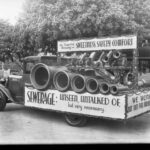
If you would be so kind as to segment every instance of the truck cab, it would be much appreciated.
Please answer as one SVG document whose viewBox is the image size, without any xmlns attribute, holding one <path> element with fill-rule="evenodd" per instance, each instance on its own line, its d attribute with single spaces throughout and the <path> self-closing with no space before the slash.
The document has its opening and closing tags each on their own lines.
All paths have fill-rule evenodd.
<svg viewBox="0 0 150 150">
<path fill-rule="evenodd" d="M 55 56 L 51 55 L 53 56 L 29 56 L 23 59 L 23 70 L 22 72 L 18 72 L 18 75 L 15 71 L 15 74 L 12 72 L 9 76 L 7 81 L 6 88 L 9 89 L 11 95 L 13 100 L 15 103 L 24 104 L 24 90 L 25 84 L 31 84 L 30 78 L 30 74 L 32 69 L 36 64 L 40 63 L 44 64 L 48 66 L 59 66 L 63 64 L 64 65 L 68 63 L 69 59 L 65 58 L 60 58 L 54 55 Z"/>
<path fill-rule="evenodd" d="M 34 65 L 38 63 L 44 63 L 48 65 L 50 65 L 50 63 L 54 65 L 58 64 L 57 63 L 57 57 L 55 56 L 30 56 L 23 59 L 23 71 L 22 73 L 18 73 L 17 75 L 12 73 L 9 75 L 8 80 L 6 86 L 9 90 L 12 97 L 15 103 L 25 104 L 24 103 L 24 91 L 25 83 L 27 84 L 31 84 L 30 77 L 30 73 Z"/>
</svg>

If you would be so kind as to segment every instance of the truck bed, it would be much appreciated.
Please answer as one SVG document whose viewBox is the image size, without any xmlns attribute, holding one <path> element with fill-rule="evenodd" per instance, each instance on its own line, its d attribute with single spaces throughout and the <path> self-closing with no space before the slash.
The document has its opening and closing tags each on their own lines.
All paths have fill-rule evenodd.
<svg viewBox="0 0 150 150">
<path fill-rule="evenodd" d="M 100 117 L 112 119 L 126 120 L 140 115 L 149 111 L 150 111 L 150 93 L 149 89 L 146 89 L 142 91 L 136 91 L 120 95 L 116 96 L 109 94 L 110 95 L 97 94 L 83 93 L 79 94 L 72 91 L 62 92 L 56 91 L 58 90 L 51 89 L 44 91 L 37 91 L 39 90 L 32 88 L 34 87 L 29 87 L 26 84 L 25 89 L 25 101 L 24 105 L 30 107 L 40 108 L 43 109 L 56 111 L 63 112 L 68 112 L 83 115 L 94 117 Z"/>
</svg>

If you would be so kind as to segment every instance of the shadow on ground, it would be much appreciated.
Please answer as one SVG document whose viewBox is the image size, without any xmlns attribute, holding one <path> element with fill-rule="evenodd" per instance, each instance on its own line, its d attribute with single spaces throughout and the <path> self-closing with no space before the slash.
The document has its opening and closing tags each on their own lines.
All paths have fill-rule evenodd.
<svg viewBox="0 0 150 150">
<path fill-rule="evenodd" d="M 144 130 L 146 131 L 149 127 L 150 122 L 146 119 L 149 117 L 147 113 L 146 115 L 131 119 L 125 122 L 123 121 L 113 120 L 97 118 L 90 118 L 90 120 L 88 126 L 90 126 L 92 128 L 104 130 L 110 131 L 117 132 L 121 131 L 123 133 L 124 131 L 124 133 L 128 132 L 128 133 L 136 131 L 142 131 L 140 130 L 144 131 Z"/>
<path fill-rule="evenodd" d="M 116 120 L 112 120 L 101 118 L 88 118 L 88 122 L 84 128 L 93 128 L 99 130 L 104 130 L 116 132 L 120 131 L 125 132 L 129 131 L 127 132 L 138 130 L 144 130 L 148 129 L 150 122 L 150 116 L 149 114 L 145 114 L 136 118 L 131 119 L 126 122 Z M 65 122 L 63 116 L 63 114 L 58 112 L 46 110 L 43 110 L 35 108 L 31 108 L 20 105 L 8 104 L 10 105 L 14 105 L 13 107 L 9 105 L 3 113 L 7 112 L 8 113 L 21 113 L 22 115 L 24 114 L 27 116 L 29 116 L 34 119 L 35 118 L 37 118 L 44 121 L 57 122 L 55 123 Z M 67 123 L 66 126 L 68 126 Z"/>
</svg>

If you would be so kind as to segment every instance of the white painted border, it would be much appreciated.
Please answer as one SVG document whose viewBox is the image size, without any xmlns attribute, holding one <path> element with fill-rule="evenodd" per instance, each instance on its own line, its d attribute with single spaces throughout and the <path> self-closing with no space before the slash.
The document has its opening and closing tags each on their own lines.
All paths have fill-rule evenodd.
<svg viewBox="0 0 150 150">
<path fill-rule="evenodd" d="M 58 52 L 72 52 L 76 51 L 74 52 L 83 51 L 93 51 L 104 50 L 108 50 L 117 49 L 115 50 L 124 49 L 136 49 L 137 47 L 137 36 L 135 35 L 131 35 L 129 36 L 113 37 L 101 38 L 85 39 L 68 40 L 58 41 L 57 45 L 58 47 Z M 131 44 L 132 45 L 119 45 L 119 46 L 114 44 L 116 40 L 117 41 L 119 40 L 125 40 L 125 41 L 127 40 L 132 41 Z M 92 43 L 92 44 L 91 48 L 90 46 L 83 47 L 84 44 L 84 46 L 88 43 Z M 97 43 L 101 43 L 101 42 L 106 44 L 102 45 L 101 45 Z M 77 47 L 77 45 L 80 45 L 81 43 L 82 47 Z"/>
<path fill-rule="evenodd" d="M 127 119 L 130 118 L 134 117 L 147 112 L 150 111 L 150 95 L 150 91 L 145 92 L 147 91 L 143 92 L 140 92 L 136 94 L 130 95 L 128 95 L 127 102 Z M 148 103 L 149 105 L 147 105 Z M 143 108 L 142 106 L 143 104 Z"/>
<path fill-rule="evenodd" d="M 38 90 L 26 87 L 25 88 L 25 106 L 34 107 L 38 108 L 47 109 L 65 112 L 70 112 L 74 113 L 87 115 L 99 117 L 107 117 L 117 119 L 125 119 L 125 95 L 121 96 L 104 95 L 100 94 L 90 94 L 88 93 L 78 94 L 72 91 L 63 92 L 63 93 L 56 90 L 39 91 Z M 36 94 L 38 91 L 40 96 L 41 94 L 42 93 L 48 95 L 49 93 L 49 98 L 51 101 L 53 96 L 53 103 L 49 104 L 44 103 L 44 104 L 36 102 L 30 101 L 29 100 L 29 94 L 31 97 L 31 92 L 35 92 Z M 81 102 L 81 97 L 84 97 L 82 96 L 87 97 L 94 98 L 98 99 L 97 98 L 101 99 L 102 102 L 102 99 L 104 103 L 102 104 L 89 103 L 85 102 Z M 73 97 L 70 96 L 69 100 L 61 100 L 60 95 L 63 95 L 61 94 L 69 95 L 73 95 Z M 96 110 L 90 109 L 86 109 L 90 107 L 98 109 Z M 117 104 L 113 105 L 112 102 L 118 102 L 118 106 Z M 75 98 L 76 96 L 77 100 L 76 102 Z M 106 106 L 105 102 L 108 103 Z"/>
</svg>

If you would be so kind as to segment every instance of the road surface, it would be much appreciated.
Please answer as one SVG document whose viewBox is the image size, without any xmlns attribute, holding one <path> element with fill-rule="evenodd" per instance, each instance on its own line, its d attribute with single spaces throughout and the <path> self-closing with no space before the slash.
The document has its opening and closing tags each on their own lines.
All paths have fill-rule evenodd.
<svg viewBox="0 0 150 150">
<path fill-rule="evenodd" d="M 25 107 L 21 105 L 11 104 L 7 104 L 6 108 L 4 112 L 0 112 L 0 144 L 69 144 L 104 143 L 150 143 L 150 114 L 145 114 L 129 121 L 125 124 L 121 122 L 109 120 L 99 119 L 95 119 L 91 118 L 88 123 L 85 127 L 72 127 L 67 124 L 63 119 L 62 114 L 54 112 L 41 110 L 30 108 Z"/>
</svg>

